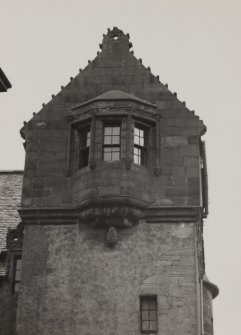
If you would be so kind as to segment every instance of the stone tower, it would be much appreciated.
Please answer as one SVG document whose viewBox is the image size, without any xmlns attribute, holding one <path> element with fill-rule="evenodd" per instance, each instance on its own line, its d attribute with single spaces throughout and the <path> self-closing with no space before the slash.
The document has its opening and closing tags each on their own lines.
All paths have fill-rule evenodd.
<svg viewBox="0 0 241 335">
<path fill-rule="evenodd" d="M 207 190 L 205 152 L 201 136 L 207 131 L 202 121 L 180 101 L 150 70 L 134 57 L 128 35 L 115 27 L 104 36 L 98 55 L 49 102 L 20 130 L 26 142 L 26 157 L 20 215 L 24 229 L 21 288 L 19 296 L 17 316 L 17 335 L 131 335 L 148 334 L 175 335 L 212 335 L 212 300 L 218 293 L 217 287 L 208 281 L 205 275 L 202 232 L 204 219 L 207 215 Z"/>
</svg>

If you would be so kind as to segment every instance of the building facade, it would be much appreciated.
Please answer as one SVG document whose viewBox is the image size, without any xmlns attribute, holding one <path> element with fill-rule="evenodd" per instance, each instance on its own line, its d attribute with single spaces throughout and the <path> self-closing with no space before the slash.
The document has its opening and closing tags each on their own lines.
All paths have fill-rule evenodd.
<svg viewBox="0 0 241 335">
<path fill-rule="evenodd" d="M 208 212 L 206 160 L 204 143 L 201 138 L 206 129 L 202 121 L 191 111 L 147 68 L 132 54 L 129 36 L 114 26 L 104 37 L 96 58 L 92 61 L 55 96 L 20 130 L 25 141 L 26 157 L 20 210 L 21 224 L 13 231 L 9 231 L 8 240 L 24 241 L 22 255 L 16 251 L 14 260 L 8 259 L 9 268 L 13 267 L 12 276 L 5 278 L 6 286 L 12 286 L 11 294 L 17 296 L 16 335 L 68 335 L 124 335 L 154 334 L 173 335 L 178 333 L 185 335 L 213 334 L 212 300 L 218 293 L 217 287 L 208 280 L 205 274 L 203 242 L 203 221 Z"/>
</svg>

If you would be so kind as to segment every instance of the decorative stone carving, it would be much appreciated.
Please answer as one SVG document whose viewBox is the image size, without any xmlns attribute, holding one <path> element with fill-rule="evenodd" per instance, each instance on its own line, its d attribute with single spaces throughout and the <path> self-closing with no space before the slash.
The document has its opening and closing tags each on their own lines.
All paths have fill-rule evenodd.
<svg viewBox="0 0 241 335">
<path fill-rule="evenodd" d="M 106 241 L 108 246 L 110 247 L 114 247 L 117 243 L 119 238 L 118 233 L 115 227 L 111 226 L 108 230 L 106 237 Z"/>
</svg>

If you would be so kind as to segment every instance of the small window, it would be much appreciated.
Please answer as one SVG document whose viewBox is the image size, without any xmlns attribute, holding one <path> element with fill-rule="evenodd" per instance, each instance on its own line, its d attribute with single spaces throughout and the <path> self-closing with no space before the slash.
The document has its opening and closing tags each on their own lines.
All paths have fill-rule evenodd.
<svg viewBox="0 0 241 335">
<path fill-rule="evenodd" d="M 141 333 L 146 333 L 150 334 L 153 333 L 157 333 L 157 297 L 155 296 L 146 296 L 140 298 L 140 310 L 141 316 L 140 314 L 141 328 Z"/>
<path fill-rule="evenodd" d="M 14 263 L 13 280 L 12 291 L 15 292 L 19 292 L 20 290 L 21 277 L 22 261 L 21 256 L 18 256 L 14 258 Z"/>
<path fill-rule="evenodd" d="M 134 163 L 141 165 L 146 166 L 147 157 L 146 156 L 146 146 L 147 138 L 146 140 L 147 135 L 147 131 L 144 129 L 138 126 L 135 126 L 134 131 Z"/>
<path fill-rule="evenodd" d="M 81 128 L 79 131 L 79 168 L 84 168 L 82 167 L 88 166 L 89 156 L 90 137 L 90 126 L 88 126 Z"/>
<path fill-rule="evenodd" d="M 120 160 L 120 126 L 112 125 L 108 125 L 104 127 L 103 156 L 104 161 L 116 161 Z"/>
</svg>

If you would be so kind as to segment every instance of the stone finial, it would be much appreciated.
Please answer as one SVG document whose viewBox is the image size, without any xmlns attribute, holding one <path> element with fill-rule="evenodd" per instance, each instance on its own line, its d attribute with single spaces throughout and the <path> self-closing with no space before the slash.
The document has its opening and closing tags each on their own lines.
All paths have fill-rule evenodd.
<svg viewBox="0 0 241 335">
<path fill-rule="evenodd" d="M 118 29 L 118 27 L 113 27 L 113 29 L 108 29 L 107 35 L 103 35 L 103 41 L 100 47 L 103 51 L 105 51 L 117 53 L 123 53 L 128 52 L 131 47 L 132 47 L 132 43 L 128 41 L 130 37 L 128 34 L 124 34 L 122 30 Z"/>
<path fill-rule="evenodd" d="M 147 68 L 148 71 L 151 71 L 151 69 L 149 65 Z"/>
<path fill-rule="evenodd" d="M 175 92 L 173 93 L 175 97 L 177 97 L 177 93 Z"/>
<path fill-rule="evenodd" d="M 159 75 L 157 75 L 156 78 L 159 82 Z"/>
<path fill-rule="evenodd" d="M 73 79 L 73 77 L 70 77 L 70 81 L 74 80 Z"/>
<path fill-rule="evenodd" d="M 168 88 L 168 83 L 167 84 L 166 82 L 165 87 Z"/>
<path fill-rule="evenodd" d="M 62 84 L 61 89 L 64 89 L 64 86 Z"/>
<path fill-rule="evenodd" d="M 33 112 L 33 116 L 36 116 L 36 114 L 37 113 Z"/>
<path fill-rule="evenodd" d="M 79 72 L 83 71 L 81 70 L 83 69 L 79 68 Z"/>
<path fill-rule="evenodd" d="M 23 121 L 23 124 L 26 125 L 28 123 L 25 121 Z"/>
<path fill-rule="evenodd" d="M 142 65 L 142 59 L 140 58 L 139 60 Z"/>
<path fill-rule="evenodd" d="M 186 102 L 184 101 L 182 102 L 184 106 L 186 106 Z"/>
<path fill-rule="evenodd" d="M 42 103 L 42 107 L 45 107 L 47 105 L 44 103 Z"/>
<path fill-rule="evenodd" d="M 88 64 L 92 63 L 90 62 L 92 61 L 88 60 Z"/>
<path fill-rule="evenodd" d="M 56 97 L 54 96 L 56 95 L 52 94 L 52 98 Z"/>
</svg>

